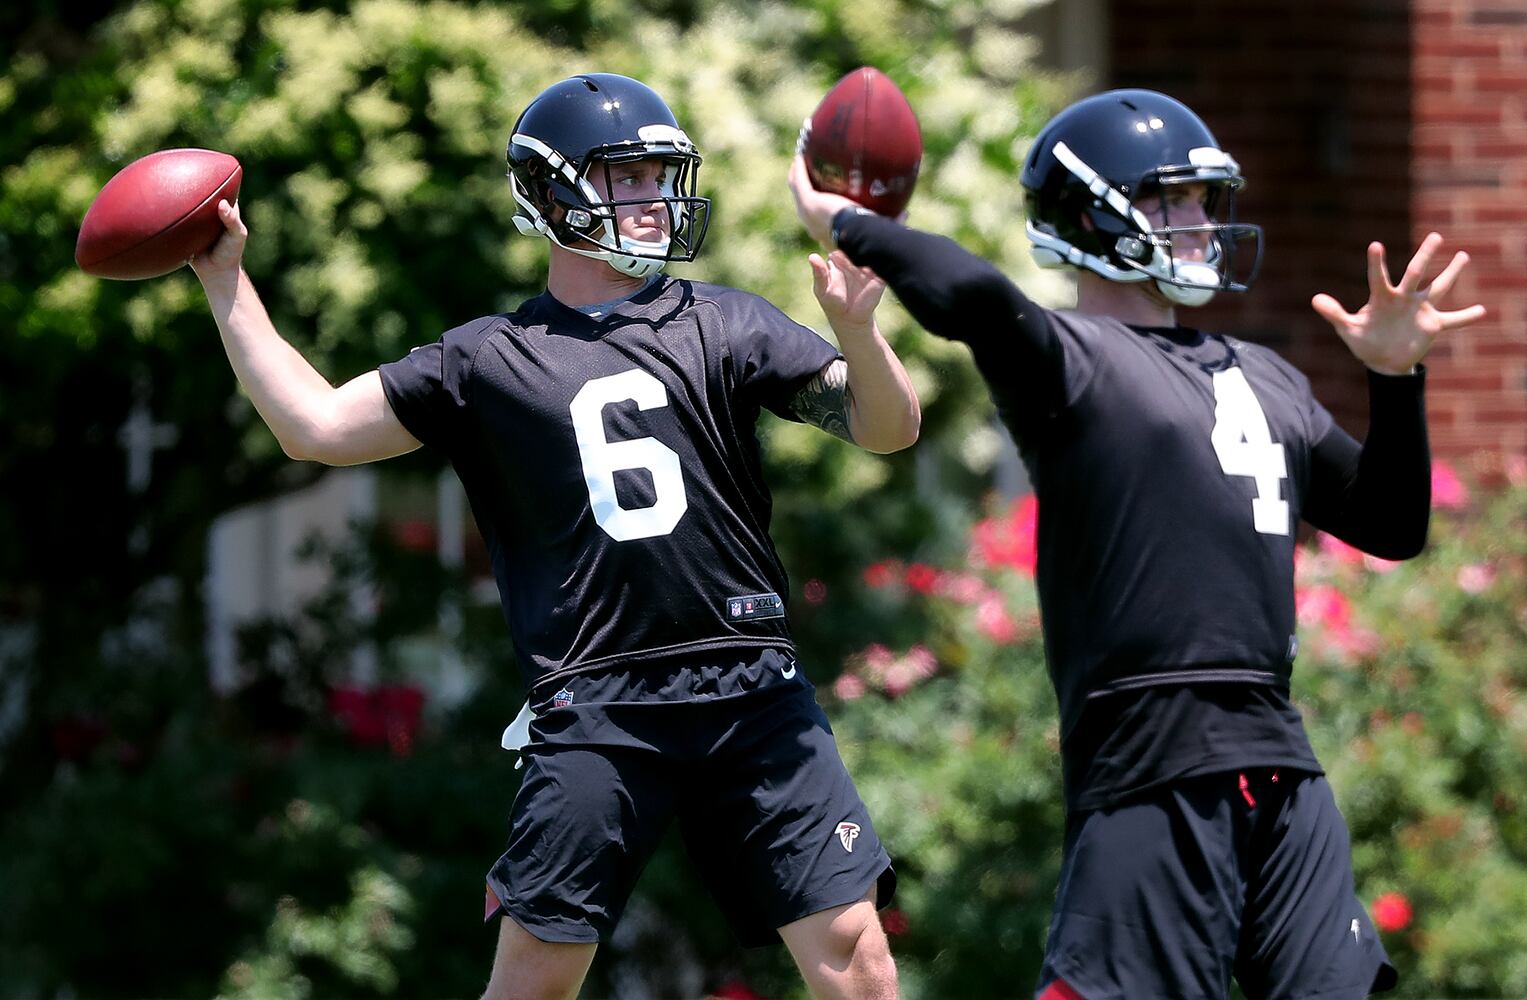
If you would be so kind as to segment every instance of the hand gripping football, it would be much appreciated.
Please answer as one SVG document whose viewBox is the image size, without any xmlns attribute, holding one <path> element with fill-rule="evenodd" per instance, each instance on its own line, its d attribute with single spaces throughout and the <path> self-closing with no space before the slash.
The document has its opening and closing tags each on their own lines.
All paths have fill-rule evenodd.
<svg viewBox="0 0 1527 1000">
<path fill-rule="evenodd" d="M 861 67 L 844 76 L 828 93 L 802 127 L 798 146 L 813 186 L 820 190 L 843 195 L 878 213 L 893 217 L 900 215 L 913 193 L 924 151 L 917 119 L 901 89 L 882 72 L 872 67 Z"/>
<path fill-rule="evenodd" d="M 216 211 L 219 200 L 236 201 L 243 170 L 234 156 L 212 150 L 188 148 L 158 151 L 127 164 L 102 188 L 85 215 L 77 241 L 75 260 L 86 273 L 113 279 L 144 279 L 168 273 L 212 246 L 225 229 Z"/>
</svg>

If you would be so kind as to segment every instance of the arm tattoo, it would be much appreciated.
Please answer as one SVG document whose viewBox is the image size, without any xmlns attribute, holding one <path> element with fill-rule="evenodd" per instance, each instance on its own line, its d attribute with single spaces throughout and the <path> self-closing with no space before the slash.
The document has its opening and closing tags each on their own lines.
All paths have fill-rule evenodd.
<svg viewBox="0 0 1527 1000">
<path fill-rule="evenodd" d="M 846 361 L 840 358 L 833 361 L 800 390 L 790 404 L 790 411 L 804 422 L 813 424 L 846 441 L 855 443 L 849 424 L 849 414 L 853 406 L 853 395 L 848 383 L 848 370 Z"/>
</svg>

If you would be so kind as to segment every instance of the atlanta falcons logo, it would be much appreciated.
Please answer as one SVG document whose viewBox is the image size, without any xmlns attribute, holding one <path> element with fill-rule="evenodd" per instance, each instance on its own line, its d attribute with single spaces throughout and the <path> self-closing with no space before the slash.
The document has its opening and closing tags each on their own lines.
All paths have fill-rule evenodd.
<svg viewBox="0 0 1527 1000">
<path fill-rule="evenodd" d="M 836 833 L 846 852 L 852 853 L 854 843 L 860 833 L 860 826 L 852 822 L 844 821 L 837 825 Z"/>
</svg>

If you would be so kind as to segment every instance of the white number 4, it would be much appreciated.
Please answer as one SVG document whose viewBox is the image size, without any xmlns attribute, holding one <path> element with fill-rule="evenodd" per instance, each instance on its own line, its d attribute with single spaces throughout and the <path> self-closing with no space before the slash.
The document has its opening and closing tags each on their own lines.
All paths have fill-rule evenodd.
<svg viewBox="0 0 1527 1000">
<path fill-rule="evenodd" d="M 1264 411 L 1240 367 L 1234 367 L 1212 374 L 1216 400 L 1215 425 L 1210 437 L 1225 475 L 1251 477 L 1256 483 L 1257 495 L 1252 501 L 1253 520 L 1256 532 L 1277 535 L 1289 535 L 1290 529 L 1288 503 L 1281 498 L 1281 484 L 1287 477 L 1286 453 L 1283 445 L 1272 441 Z"/>
<path fill-rule="evenodd" d="M 599 526 L 617 542 L 670 534 L 688 507 L 680 459 L 676 452 L 652 437 L 615 441 L 607 440 L 603 417 L 605 405 L 632 399 L 641 411 L 668 406 L 668 394 L 662 383 L 650 374 L 634 368 L 619 374 L 588 380 L 571 401 L 570 410 L 593 515 Z M 651 475 L 656 496 L 653 506 L 628 510 L 620 506 L 616 491 L 614 474 L 621 470 L 646 469 Z"/>
</svg>

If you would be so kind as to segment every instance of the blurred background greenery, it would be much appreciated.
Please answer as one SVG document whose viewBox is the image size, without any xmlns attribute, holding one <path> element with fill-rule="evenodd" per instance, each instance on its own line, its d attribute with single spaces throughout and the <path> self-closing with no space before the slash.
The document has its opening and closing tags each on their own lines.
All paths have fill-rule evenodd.
<svg viewBox="0 0 1527 1000">
<path fill-rule="evenodd" d="M 8 7 L 0 25 L 0 497 L 0 997 L 468 997 L 484 985 L 494 937 L 478 916 L 483 872 L 501 848 L 517 776 L 496 738 L 521 698 L 505 630 L 472 555 L 442 565 L 429 503 L 442 469 L 422 453 L 383 466 L 378 508 L 339 536 L 314 537 L 302 557 L 322 582 L 295 605 L 239 624 L 226 676 L 209 664 L 209 539 L 220 516 L 314 486 L 325 470 L 288 461 L 237 389 L 194 277 L 185 271 L 146 283 L 98 282 L 73 267 L 72 241 L 93 193 L 128 160 L 166 146 L 213 146 L 241 157 L 249 268 L 279 328 L 333 381 L 351 377 L 470 317 L 511 307 L 543 286 L 545 248 L 512 235 L 501 151 L 514 116 L 533 93 L 576 70 L 636 75 L 666 95 L 707 156 L 700 180 L 716 211 L 705 254 L 681 273 L 750 289 L 822 327 L 783 178 L 799 123 L 842 72 L 873 63 L 902 84 L 920 115 L 928 153 L 913 220 L 989 256 L 1045 302 L 1064 299 L 1065 285 L 1028 264 L 1015 175 L 1029 136 L 1089 81 L 1038 70 L 1022 22 L 1035 0 L 794 0 L 543 0 L 537 3 L 263 0 L 58 0 Z M 1037 637 L 1031 580 L 1033 508 L 964 350 L 924 335 L 890 302 L 881 319 L 925 401 L 924 439 L 913 451 L 883 459 L 779 420 L 762 426 L 798 641 L 902 880 L 887 920 L 909 998 L 1027 996 L 1039 965 L 1062 832 L 1054 709 Z M 1527 770 L 1527 487 L 1480 492 L 1438 467 L 1440 514 L 1429 554 L 1400 568 L 1364 559 L 1330 539 L 1310 538 L 1301 555 L 1299 699 L 1353 829 L 1359 884 L 1402 971 L 1401 996 L 1527 997 L 1527 824 L 1520 778 Z M 599 953 L 588 997 L 796 997 L 801 989 L 782 949 L 740 952 L 671 843 L 644 877 L 614 942 Z M 124 428 L 147 406 L 159 424 L 147 470 L 124 475 Z"/>
</svg>

